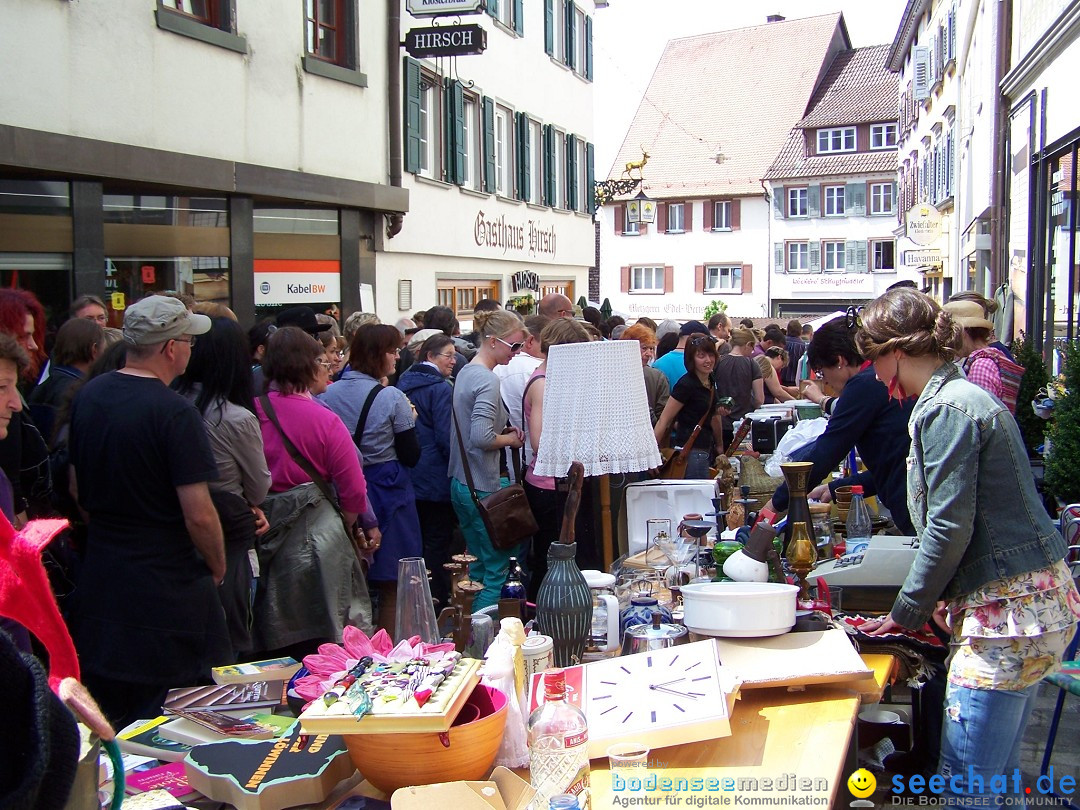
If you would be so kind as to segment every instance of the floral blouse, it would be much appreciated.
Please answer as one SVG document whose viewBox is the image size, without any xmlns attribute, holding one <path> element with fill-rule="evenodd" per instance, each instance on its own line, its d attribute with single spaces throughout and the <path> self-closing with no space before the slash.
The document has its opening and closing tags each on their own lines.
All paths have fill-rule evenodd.
<svg viewBox="0 0 1080 810">
<path fill-rule="evenodd" d="M 992 583 L 951 601 L 948 610 L 952 631 L 953 658 L 949 670 L 949 683 L 963 687 L 1019 691 L 1028 688 L 1059 668 L 1064 651 L 1080 618 L 1080 596 L 1066 564 L 1061 561 L 1051 566 Z"/>
</svg>

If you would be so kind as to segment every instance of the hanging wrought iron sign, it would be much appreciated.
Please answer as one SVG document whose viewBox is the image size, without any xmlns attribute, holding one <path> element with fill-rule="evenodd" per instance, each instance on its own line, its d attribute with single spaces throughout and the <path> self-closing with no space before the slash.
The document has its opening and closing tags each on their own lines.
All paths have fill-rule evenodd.
<svg viewBox="0 0 1080 810">
<path fill-rule="evenodd" d="M 416 17 L 450 15 L 477 13 L 482 12 L 484 5 L 484 0 L 406 0 L 406 8 L 409 14 Z"/>
<path fill-rule="evenodd" d="M 464 24 L 412 29 L 406 33 L 405 46 L 408 53 L 415 58 L 432 58 L 481 54 L 486 48 L 486 31 L 479 24 Z"/>
</svg>

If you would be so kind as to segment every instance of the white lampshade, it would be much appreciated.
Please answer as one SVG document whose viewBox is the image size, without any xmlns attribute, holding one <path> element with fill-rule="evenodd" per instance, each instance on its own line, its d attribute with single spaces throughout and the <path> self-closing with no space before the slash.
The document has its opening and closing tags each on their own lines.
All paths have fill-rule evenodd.
<svg viewBox="0 0 1080 810">
<path fill-rule="evenodd" d="M 534 471 L 541 476 L 564 477 L 573 460 L 582 462 L 586 476 L 644 471 L 660 466 L 661 458 L 652 428 L 638 341 L 622 340 L 557 345 L 549 348 L 543 403 L 543 425 Z"/>
</svg>

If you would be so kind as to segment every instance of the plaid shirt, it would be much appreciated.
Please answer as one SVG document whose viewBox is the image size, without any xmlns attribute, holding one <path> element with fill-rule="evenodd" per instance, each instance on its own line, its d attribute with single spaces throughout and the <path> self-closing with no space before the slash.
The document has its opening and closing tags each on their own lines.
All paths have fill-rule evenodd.
<svg viewBox="0 0 1080 810">
<path fill-rule="evenodd" d="M 965 364 L 965 372 L 968 380 L 991 393 L 1000 399 L 1002 395 L 1002 384 L 1000 372 L 996 363 L 989 357 L 981 356 Z"/>
</svg>

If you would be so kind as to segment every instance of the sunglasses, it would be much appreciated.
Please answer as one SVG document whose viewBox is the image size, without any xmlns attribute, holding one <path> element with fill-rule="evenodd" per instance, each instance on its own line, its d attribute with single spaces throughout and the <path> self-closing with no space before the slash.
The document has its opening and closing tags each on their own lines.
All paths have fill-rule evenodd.
<svg viewBox="0 0 1080 810">
<path fill-rule="evenodd" d="M 857 306 L 852 305 L 847 307 L 845 314 L 846 324 L 847 328 L 862 328 L 863 324 L 860 313 L 864 310 L 864 306 Z"/>
<path fill-rule="evenodd" d="M 504 340 L 500 338 L 496 337 L 495 340 L 496 340 L 504 345 L 509 348 L 512 353 L 517 353 L 523 348 L 524 342 L 517 342 L 511 343 Z"/>
<path fill-rule="evenodd" d="M 692 338 L 689 340 L 687 345 L 695 347 L 700 346 L 712 347 L 716 339 L 709 336 L 700 335 Z"/>
</svg>

